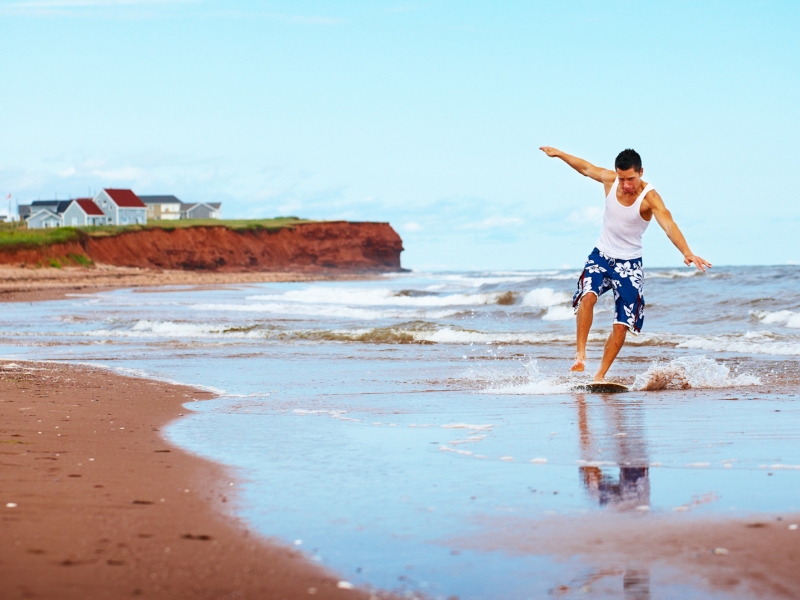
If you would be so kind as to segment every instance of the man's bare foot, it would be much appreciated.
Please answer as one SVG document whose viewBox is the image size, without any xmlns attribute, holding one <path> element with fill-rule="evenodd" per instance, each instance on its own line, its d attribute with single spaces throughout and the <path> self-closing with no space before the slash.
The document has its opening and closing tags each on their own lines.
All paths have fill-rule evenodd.
<svg viewBox="0 0 800 600">
<path fill-rule="evenodd" d="M 583 372 L 585 368 L 585 359 L 583 359 L 577 358 L 571 369 L 572 372 Z"/>
<path fill-rule="evenodd" d="M 591 383 L 607 383 L 607 382 L 604 377 L 604 376 L 595 375 Z"/>
</svg>

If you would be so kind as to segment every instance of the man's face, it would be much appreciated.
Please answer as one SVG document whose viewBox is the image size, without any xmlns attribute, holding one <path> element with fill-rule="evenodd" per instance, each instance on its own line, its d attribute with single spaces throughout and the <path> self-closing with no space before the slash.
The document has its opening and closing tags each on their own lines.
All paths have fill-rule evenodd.
<svg viewBox="0 0 800 600">
<path fill-rule="evenodd" d="M 643 168 L 641 171 L 637 171 L 633 168 L 625 170 L 616 169 L 617 174 L 619 181 L 619 186 L 624 194 L 632 194 L 636 192 L 640 185 L 643 172 Z"/>
</svg>

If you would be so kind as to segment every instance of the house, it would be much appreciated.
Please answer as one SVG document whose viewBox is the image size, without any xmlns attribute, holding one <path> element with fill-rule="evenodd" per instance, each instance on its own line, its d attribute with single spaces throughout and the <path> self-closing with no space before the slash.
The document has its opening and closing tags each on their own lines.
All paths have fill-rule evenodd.
<svg viewBox="0 0 800 600">
<path fill-rule="evenodd" d="M 180 211 L 180 215 L 182 219 L 221 219 L 221 203 L 200 203 L 190 204 L 182 203 Z"/>
<path fill-rule="evenodd" d="M 72 201 L 68 200 L 64 201 L 54 200 L 39 200 L 31 203 L 31 205 L 20 205 L 20 217 L 25 219 L 29 228 L 51 228 L 63 226 L 63 220 L 62 215 Z"/>
<path fill-rule="evenodd" d="M 93 201 L 106 216 L 106 224 L 120 225 L 147 224 L 147 207 L 138 196 L 128 189 L 102 189 L 95 197 Z"/>
<path fill-rule="evenodd" d="M 147 206 L 129 189 L 104 189 L 93 198 L 84 198 L 63 201 L 55 200 L 37 200 L 28 205 L 19 205 L 20 220 L 24 219 L 30 229 L 66 226 L 117 225 L 147 224 Z"/>
<path fill-rule="evenodd" d="M 147 218 L 155 220 L 177 220 L 181 218 L 181 209 L 182 203 L 178 198 L 173 195 L 149 195 L 145 196 L 141 195 L 139 197 L 147 207 Z"/>
<path fill-rule="evenodd" d="M 49 209 L 44 208 L 33 211 L 31 213 L 26 219 L 28 228 L 32 229 L 45 228 L 54 228 L 62 226 L 62 217 L 55 212 Z"/>
<path fill-rule="evenodd" d="M 93 226 L 106 224 L 107 218 L 103 211 L 89 198 L 80 198 L 72 201 L 62 215 L 62 224 L 65 226 Z"/>
</svg>

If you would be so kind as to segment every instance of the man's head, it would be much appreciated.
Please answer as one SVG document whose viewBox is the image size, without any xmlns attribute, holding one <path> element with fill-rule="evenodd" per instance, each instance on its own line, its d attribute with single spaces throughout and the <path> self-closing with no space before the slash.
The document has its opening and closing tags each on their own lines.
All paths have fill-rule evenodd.
<svg viewBox="0 0 800 600">
<path fill-rule="evenodd" d="M 635 193 L 641 183 L 641 179 L 643 172 L 641 157 L 634 149 L 626 149 L 619 153 L 615 161 L 615 167 L 619 181 L 619 185 L 624 193 L 629 194 Z"/>
</svg>

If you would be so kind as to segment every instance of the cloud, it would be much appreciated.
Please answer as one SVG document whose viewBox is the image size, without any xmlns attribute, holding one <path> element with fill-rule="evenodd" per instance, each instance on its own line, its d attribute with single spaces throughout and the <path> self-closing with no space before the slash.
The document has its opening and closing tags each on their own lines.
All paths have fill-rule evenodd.
<svg viewBox="0 0 800 600">
<path fill-rule="evenodd" d="M 568 215 L 566 220 L 573 225 L 582 226 L 589 225 L 596 226 L 602 224 L 603 220 L 604 208 L 597 206 L 591 206 L 578 210 L 574 210 Z"/>
<path fill-rule="evenodd" d="M 419 232 L 424 228 L 418 223 L 414 221 L 405 223 L 402 227 L 404 231 L 411 232 Z"/>
<path fill-rule="evenodd" d="M 163 190 L 169 190 L 171 194 L 176 189 L 186 190 L 190 188 L 205 191 L 209 186 L 199 182 L 199 175 L 207 165 L 181 164 L 174 161 L 165 160 L 163 165 L 132 159 L 117 161 L 89 159 L 72 162 L 57 160 L 46 162 L 35 169 L 20 167 L 0 168 L 0 176 L 12 189 L 16 198 L 23 203 L 30 200 L 51 197 L 72 197 L 92 195 L 91 191 L 106 187 L 127 187 L 143 193 L 159 193 Z M 217 200 L 203 197 L 207 202 Z"/>
<path fill-rule="evenodd" d="M 347 19 L 340 17 L 324 15 L 309 15 L 266 12 L 262 10 L 246 8 L 231 8 L 223 4 L 207 11 L 203 11 L 202 16 L 207 18 L 228 19 L 243 19 L 247 20 L 256 19 L 261 19 L 279 21 L 290 24 L 301 25 L 324 26 L 337 26 L 346 23 Z"/>
<path fill-rule="evenodd" d="M 514 227 L 522 225 L 526 222 L 518 217 L 508 217 L 492 216 L 480 221 L 467 223 L 460 226 L 460 229 L 467 230 L 488 230 L 509 227 Z"/>
<path fill-rule="evenodd" d="M 0 4 L 0 8 L 24 10 L 55 9 L 111 7 L 187 3 L 195 3 L 201 0 L 26 0 L 19 2 L 4 3 Z"/>
<path fill-rule="evenodd" d="M 128 182 L 141 180 L 146 177 L 146 171 L 140 168 L 131 166 L 126 166 L 121 168 L 106 170 L 95 170 L 92 174 L 100 179 L 116 181 L 120 180 Z"/>
<path fill-rule="evenodd" d="M 402 13 L 416 11 L 420 10 L 420 8 L 416 6 L 406 5 L 397 5 L 399 6 L 392 7 L 385 9 L 385 12 L 390 13 Z"/>
<path fill-rule="evenodd" d="M 344 18 L 313 15 L 308 16 L 304 15 L 293 15 L 280 14 L 276 15 L 264 15 L 268 18 L 284 21 L 288 23 L 298 24 L 321 25 L 339 25 L 346 22 Z"/>
<path fill-rule="evenodd" d="M 0 0 L 0 14 L 39 17 L 101 14 L 105 15 L 118 14 L 129 16 L 136 14 L 153 15 L 148 9 L 178 5 L 188 5 L 203 6 L 204 10 L 200 14 L 207 17 L 242 19 L 253 19 L 257 18 L 280 21 L 291 24 L 322 26 L 340 25 L 347 22 L 345 18 L 323 15 L 309 15 L 266 12 L 258 9 L 250 9 L 230 8 L 228 3 L 217 0 L 20 0 L 8 2 Z"/>
<path fill-rule="evenodd" d="M 71 165 L 55 172 L 58 177 L 66 179 L 83 179 L 90 178 L 108 181 L 139 182 L 147 178 L 147 170 L 141 167 L 129 165 L 118 166 L 114 167 L 108 167 L 104 161 L 98 161 L 94 160 Z"/>
<path fill-rule="evenodd" d="M 24 0 L 13 2 L 0 2 L 0 15 L 28 17 L 64 17 L 68 16 L 119 15 L 127 17 L 138 15 L 152 15 L 150 9 L 175 5 L 201 4 L 206 0 Z"/>
</svg>

